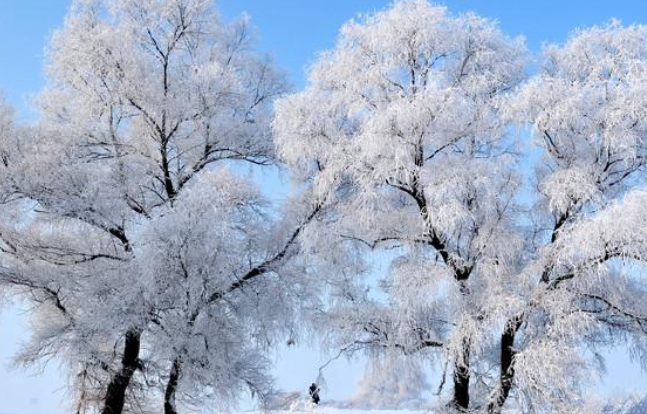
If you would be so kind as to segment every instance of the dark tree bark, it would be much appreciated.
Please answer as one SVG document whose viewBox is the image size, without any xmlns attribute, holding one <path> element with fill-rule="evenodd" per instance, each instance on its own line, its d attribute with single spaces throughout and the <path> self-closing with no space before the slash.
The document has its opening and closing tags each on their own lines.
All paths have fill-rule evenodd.
<svg viewBox="0 0 647 414">
<path fill-rule="evenodd" d="M 107 388 L 102 414 L 121 414 L 123 410 L 127 390 L 133 375 L 140 365 L 139 357 L 141 336 L 140 330 L 129 329 L 125 335 L 124 352 L 122 358 L 121 367 L 113 376 Z"/>
<path fill-rule="evenodd" d="M 456 362 L 454 366 L 454 373 L 453 377 L 454 387 L 454 392 L 452 401 L 452 405 L 459 410 L 467 411 L 469 407 L 470 397 L 469 393 L 470 373 L 470 347 L 469 340 L 465 339 L 463 342 L 463 359 L 462 363 Z"/>
<path fill-rule="evenodd" d="M 504 331 L 501 337 L 500 374 L 499 382 L 496 393 L 493 400 L 488 403 L 488 414 L 499 414 L 508 398 L 513 385 L 514 375 L 515 375 L 514 358 L 516 352 L 514 348 L 515 337 L 522 324 L 522 316 L 516 316 L 507 321 Z"/>
<path fill-rule="evenodd" d="M 177 388 L 181 371 L 181 365 L 180 360 L 176 358 L 173 362 L 165 391 L 164 400 L 164 410 L 165 414 L 177 414 L 175 398 Z"/>
</svg>

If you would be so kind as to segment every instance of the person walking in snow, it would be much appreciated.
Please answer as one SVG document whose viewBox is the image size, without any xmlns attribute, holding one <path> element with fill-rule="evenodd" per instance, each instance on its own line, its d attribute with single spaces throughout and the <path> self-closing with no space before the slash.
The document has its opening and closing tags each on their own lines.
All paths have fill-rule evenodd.
<svg viewBox="0 0 647 414">
<path fill-rule="evenodd" d="M 313 382 L 309 388 L 309 394 L 311 398 L 312 403 L 316 405 L 318 405 L 320 400 L 319 393 L 319 387 L 314 383 Z"/>
</svg>

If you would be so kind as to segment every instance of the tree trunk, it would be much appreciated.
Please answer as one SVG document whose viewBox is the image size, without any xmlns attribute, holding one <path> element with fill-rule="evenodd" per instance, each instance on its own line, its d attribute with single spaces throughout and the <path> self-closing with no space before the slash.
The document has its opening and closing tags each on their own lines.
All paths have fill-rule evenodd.
<svg viewBox="0 0 647 414">
<path fill-rule="evenodd" d="M 470 339 L 466 337 L 462 341 L 462 361 L 457 360 L 454 365 L 454 373 L 453 377 L 454 387 L 454 393 L 452 401 L 452 406 L 459 411 L 467 411 L 469 408 L 470 396 L 469 392 L 470 374 Z M 465 298 L 470 292 L 466 282 L 472 270 L 465 270 L 456 275 L 456 279 L 461 283 L 460 292 Z"/>
<path fill-rule="evenodd" d="M 452 405 L 457 409 L 463 411 L 467 411 L 469 407 L 470 396 L 469 393 L 470 371 L 470 344 L 468 339 L 463 339 L 463 361 L 457 361 L 454 366 L 454 373 L 453 377 L 454 385 L 454 393 L 452 401 Z"/>
<path fill-rule="evenodd" d="M 120 368 L 117 373 L 113 376 L 107 388 L 102 414 L 121 414 L 124 406 L 126 393 L 132 377 L 134 373 L 139 367 L 139 358 L 141 334 L 139 330 L 130 329 L 126 332 L 125 337 L 124 351 Z"/>
<path fill-rule="evenodd" d="M 166 388 L 164 398 L 164 410 L 165 414 L 177 414 L 175 399 L 176 392 L 181 371 L 181 365 L 180 360 L 176 358 L 173 362 Z"/>
<path fill-rule="evenodd" d="M 499 414 L 501 411 L 509 395 L 512 388 L 515 373 L 514 362 L 514 357 L 516 352 L 514 349 L 514 343 L 516 334 L 522 323 L 522 316 L 516 316 L 507 322 L 501 337 L 500 374 L 499 382 L 496 393 L 488 404 L 488 414 Z"/>
</svg>

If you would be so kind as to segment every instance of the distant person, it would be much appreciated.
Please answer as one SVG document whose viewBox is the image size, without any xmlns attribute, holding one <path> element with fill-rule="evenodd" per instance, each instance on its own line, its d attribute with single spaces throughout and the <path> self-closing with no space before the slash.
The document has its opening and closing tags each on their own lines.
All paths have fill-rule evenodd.
<svg viewBox="0 0 647 414">
<path fill-rule="evenodd" d="M 319 387 L 314 383 L 313 382 L 309 388 L 309 394 L 311 398 L 311 401 L 316 405 L 318 405 L 320 401 L 319 392 Z"/>
</svg>

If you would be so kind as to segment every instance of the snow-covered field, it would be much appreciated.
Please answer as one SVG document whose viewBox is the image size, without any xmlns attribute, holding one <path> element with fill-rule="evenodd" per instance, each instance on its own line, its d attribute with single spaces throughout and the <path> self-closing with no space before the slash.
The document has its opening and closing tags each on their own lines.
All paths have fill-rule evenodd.
<svg viewBox="0 0 647 414">
<path fill-rule="evenodd" d="M 435 414 L 435 410 L 430 409 L 420 410 L 399 409 L 395 410 L 375 410 L 347 409 L 322 406 L 320 407 L 314 407 L 306 409 L 290 410 L 272 410 L 271 414 L 374 414 Z M 594 405 L 589 405 L 577 407 L 573 407 L 572 414 L 647 414 L 647 399 L 640 400 L 630 399 L 628 401 L 616 404 L 612 407 L 597 407 Z M 245 414 L 267 414 L 262 411 L 245 412 Z M 514 414 L 519 413 L 514 411 L 508 411 L 507 414 Z"/>
<path fill-rule="evenodd" d="M 438 406 L 430 405 L 426 408 L 414 409 L 377 409 L 343 408 L 346 404 L 337 402 L 325 403 L 319 406 L 307 402 L 305 398 L 298 398 L 291 402 L 289 406 L 282 409 L 270 409 L 266 411 L 255 410 L 253 411 L 247 411 L 243 414 L 267 414 L 268 412 L 272 414 L 435 414 L 446 413 Z M 627 397 L 619 397 L 611 401 L 597 400 L 587 401 L 554 414 L 647 414 L 647 396 L 632 395 Z M 503 414 L 521 414 L 521 411 L 514 409 L 507 409 Z"/>
<path fill-rule="evenodd" d="M 271 411 L 272 414 L 363 414 L 435 414 L 434 410 L 409 410 L 405 409 L 399 410 L 372 410 L 350 409 L 343 409 L 323 406 L 307 410 L 298 410 L 294 411 L 284 410 Z M 631 402 L 612 408 L 603 409 L 600 411 L 587 411 L 589 408 L 581 407 L 574 407 L 572 413 L 575 414 L 647 414 L 647 402 L 644 400 L 638 403 Z M 266 414 L 262 411 L 251 411 L 244 414 Z M 513 414 L 513 411 L 508 411 L 509 414 Z"/>
<path fill-rule="evenodd" d="M 286 410 L 282 410 L 272 411 L 273 414 L 314 414 L 312 413 L 321 414 L 375 414 L 376 412 L 380 414 L 420 414 L 425 413 L 429 414 L 430 410 L 410 410 L 406 409 L 388 410 L 374 410 L 352 409 L 339 408 L 327 406 L 326 405 L 318 407 L 300 408 L 294 411 Z M 254 411 L 253 414 L 263 414 L 262 411 Z"/>
</svg>

